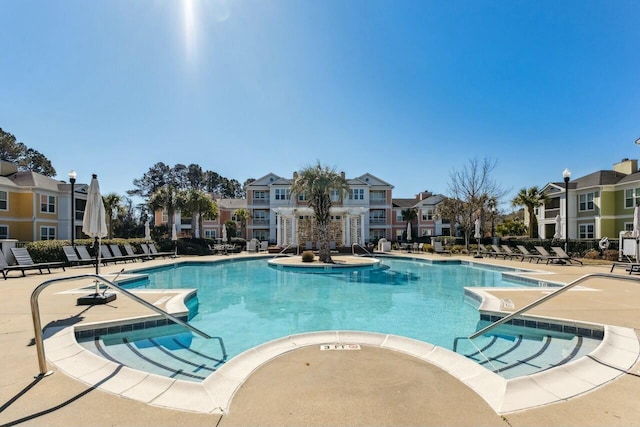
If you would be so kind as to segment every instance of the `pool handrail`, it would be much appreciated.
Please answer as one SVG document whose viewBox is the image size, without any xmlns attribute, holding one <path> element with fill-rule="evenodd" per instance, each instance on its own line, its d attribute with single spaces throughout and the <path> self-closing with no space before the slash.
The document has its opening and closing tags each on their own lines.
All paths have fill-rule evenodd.
<svg viewBox="0 0 640 427">
<path fill-rule="evenodd" d="M 608 278 L 619 280 L 626 280 L 639 282 L 640 279 L 632 276 L 620 275 L 608 273 L 590 273 L 580 277 L 550 293 L 502 318 L 494 322 L 482 329 L 470 335 L 468 339 L 472 340 L 505 323 L 517 316 L 553 298 L 562 293 L 587 280 L 595 277 Z"/>
<path fill-rule="evenodd" d="M 366 256 L 373 257 L 374 255 L 370 252 L 363 246 L 358 243 L 354 243 L 350 246 L 352 246 L 352 255 L 356 255 L 354 249 L 356 246 L 361 248 L 361 249 L 366 253 L 361 255 L 359 254 L 356 256 Z"/>
<path fill-rule="evenodd" d="M 296 247 L 296 251 L 299 256 L 299 245 L 296 243 L 289 243 L 288 245 L 277 254 L 273 257 L 275 258 L 286 255 L 289 256 L 291 256 L 285 253 L 288 249 L 292 247 Z"/>
<path fill-rule="evenodd" d="M 53 373 L 52 371 L 47 371 L 46 360 L 45 356 L 41 322 L 39 309 L 38 296 L 45 288 L 57 282 L 75 280 L 85 278 L 93 278 L 100 281 L 105 285 L 109 287 L 114 288 L 135 301 L 152 310 L 164 317 L 174 322 L 207 339 L 216 338 L 220 343 L 222 349 L 224 361 L 227 357 L 226 349 L 222 337 L 213 337 L 154 305 L 148 302 L 127 290 L 98 274 L 83 274 L 81 275 L 71 276 L 51 279 L 44 282 L 37 286 L 32 293 L 31 298 L 31 308 L 35 337 L 35 342 L 39 365 L 40 372 L 37 377 L 42 377 L 47 376 Z"/>
</svg>

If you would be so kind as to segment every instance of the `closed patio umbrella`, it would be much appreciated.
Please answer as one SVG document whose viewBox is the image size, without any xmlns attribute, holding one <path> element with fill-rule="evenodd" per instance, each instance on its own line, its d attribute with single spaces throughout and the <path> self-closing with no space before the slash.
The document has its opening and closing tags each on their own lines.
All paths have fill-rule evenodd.
<svg viewBox="0 0 640 427">
<path fill-rule="evenodd" d="M 199 223 L 199 218 L 196 214 L 195 219 L 193 234 L 194 238 L 200 238 Z"/>
<path fill-rule="evenodd" d="M 561 228 L 562 230 L 561 223 L 561 218 L 559 214 L 555 216 L 555 232 L 553 238 L 556 239 L 560 239 L 562 236 Z"/>
<path fill-rule="evenodd" d="M 176 224 L 174 220 L 172 227 L 172 229 L 171 240 L 174 241 L 174 257 L 177 257 L 177 233 Z"/>
<path fill-rule="evenodd" d="M 108 232 L 106 224 L 106 213 L 99 186 L 96 174 L 93 174 L 89 187 L 87 195 L 87 201 L 83 218 L 82 232 L 95 239 L 94 245 L 96 249 L 96 274 L 99 274 L 100 257 L 101 252 L 100 247 L 102 238 L 107 236 Z M 99 283 L 97 279 L 95 282 L 95 294 L 91 295 L 87 298 L 79 298 L 77 303 L 84 304 L 105 303 L 115 299 L 115 293 L 109 296 L 101 295 L 99 291 Z"/>
<path fill-rule="evenodd" d="M 481 235 L 481 227 L 480 218 L 476 218 L 474 225 L 475 230 L 474 231 L 474 237 L 477 241 L 478 244 L 477 247 L 476 255 L 473 257 L 478 258 L 482 258 L 482 256 L 480 253 L 480 246 L 479 246 Z"/>
<path fill-rule="evenodd" d="M 225 224 L 223 224 L 222 229 L 222 242 L 225 243 L 226 243 L 228 239 L 227 234 L 227 229 Z"/>
<path fill-rule="evenodd" d="M 149 221 L 146 221 L 145 223 L 145 227 L 144 229 L 145 235 L 144 237 L 147 242 L 151 240 L 150 231 Z"/>
<path fill-rule="evenodd" d="M 412 229 L 411 224 L 409 221 L 407 224 L 407 230 L 406 239 L 407 241 L 411 241 L 412 239 Z"/>
</svg>

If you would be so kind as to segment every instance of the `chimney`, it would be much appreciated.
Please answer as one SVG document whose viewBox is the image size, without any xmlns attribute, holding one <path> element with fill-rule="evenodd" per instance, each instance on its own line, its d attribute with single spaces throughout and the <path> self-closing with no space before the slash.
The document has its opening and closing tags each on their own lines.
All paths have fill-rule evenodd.
<svg viewBox="0 0 640 427">
<path fill-rule="evenodd" d="M 345 179 L 345 173 L 343 170 L 340 174 L 342 179 Z"/>
<path fill-rule="evenodd" d="M 634 173 L 638 171 L 638 159 L 633 159 L 623 158 L 620 162 L 613 165 L 614 171 L 626 174 L 627 175 Z"/>
<path fill-rule="evenodd" d="M 297 179 L 298 175 L 297 171 L 294 171 L 293 176 L 293 180 L 295 181 Z"/>
</svg>

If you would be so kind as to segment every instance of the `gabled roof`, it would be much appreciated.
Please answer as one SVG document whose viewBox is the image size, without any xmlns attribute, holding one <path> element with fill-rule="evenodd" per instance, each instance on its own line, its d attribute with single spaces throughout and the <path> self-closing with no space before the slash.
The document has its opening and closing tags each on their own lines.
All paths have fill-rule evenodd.
<svg viewBox="0 0 640 427">
<path fill-rule="evenodd" d="M 410 208 L 415 206 L 417 201 L 415 198 L 408 199 L 406 198 L 393 198 L 392 201 L 392 206 L 395 208 Z"/>
<path fill-rule="evenodd" d="M 7 176 L 8 179 L 20 187 L 28 187 L 46 191 L 59 192 L 64 190 L 61 187 L 66 185 L 66 183 L 31 171 L 22 171 Z"/>
<path fill-rule="evenodd" d="M 369 173 L 365 173 L 365 174 L 358 177 L 355 177 L 358 179 L 369 185 L 376 186 L 389 186 L 393 189 L 393 186 L 385 181 Z"/>
<path fill-rule="evenodd" d="M 581 177 L 569 182 L 571 188 L 575 188 L 577 189 L 603 185 L 610 185 L 618 183 L 622 179 L 626 177 L 627 175 L 623 173 L 610 170 L 601 170 L 582 177 Z M 575 187 L 571 187 L 571 183 L 575 185 Z"/>
<path fill-rule="evenodd" d="M 270 173 L 258 179 L 257 179 L 247 186 L 250 186 L 248 187 L 255 186 L 267 186 L 274 182 L 275 181 L 281 179 L 281 177 L 272 173 Z"/>
<path fill-rule="evenodd" d="M 618 184 L 633 182 L 640 181 L 640 171 L 625 176 L 617 182 L 620 183 Z"/>
</svg>

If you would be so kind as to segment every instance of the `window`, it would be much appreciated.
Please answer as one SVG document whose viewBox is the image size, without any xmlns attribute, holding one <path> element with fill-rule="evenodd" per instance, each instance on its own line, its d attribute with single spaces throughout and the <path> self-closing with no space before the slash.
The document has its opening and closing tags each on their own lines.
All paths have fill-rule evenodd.
<svg viewBox="0 0 640 427">
<path fill-rule="evenodd" d="M 373 223 L 377 224 L 386 223 L 386 212 L 383 210 L 374 210 L 370 211 L 370 222 Z"/>
<path fill-rule="evenodd" d="M 422 220 L 425 221 L 432 221 L 433 219 L 434 213 L 434 209 L 432 208 L 426 208 L 422 210 Z"/>
<path fill-rule="evenodd" d="M 290 196 L 290 192 L 289 189 L 275 189 L 275 200 L 289 200 Z"/>
<path fill-rule="evenodd" d="M 583 194 L 579 195 L 579 210 L 582 211 L 586 211 L 593 210 L 594 208 L 594 193 L 586 193 L 588 194 Z"/>
<path fill-rule="evenodd" d="M 633 208 L 637 205 L 640 204 L 640 188 L 635 188 L 637 189 L 631 189 L 625 190 L 625 208 Z"/>
<path fill-rule="evenodd" d="M 266 221 L 269 219 L 268 215 L 268 211 L 260 210 L 256 210 L 255 212 L 254 210 L 254 214 L 253 218 L 255 222 Z"/>
<path fill-rule="evenodd" d="M 350 199 L 355 200 L 364 200 L 364 189 L 351 189 Z"/>
<path fill-rule="evenodd" d="M 592 239 L 595 237 L 594 228 L 594 224 L 580 224 L 579 227 L 579 238 L 584 239 Z"/>
<path fill-rule="evenodd" d="M 336 202 L 340 200 L 340 194 L 339 190 L 335 189 L 332 189 L 330 195 L 331 200 L 332 202 Z"/>
<path fill-rule="evenodd" d="M 633 223 L 624 223 L 624 231 L 631 232 L 633 231 Z"/>
<path fill-rule="evenodd" d="M 167 210 L 163 210 L 162 213 L 162 223 L 167 223 L 168 221 L 168 214 Z"/>
<path fill-rule="evenodd" d="M 41 195 L 41 212 L 50 213 L 55 213 L 55 200 L 56 202 L 55 196 L 53 196 Z"/>
<path fill-rule="evenodd" d="M 216 230 L 214 229 L 205 229 L 204 232 L 204 236 L 205 238 L 214 239 L 216 238 Z"/>
<path fill-rule="evenodd" d="M 303 202 L 307 200 L 306 194 L 299 194 L 298 197 L 298 201 Z"/>
<path fill-rule="evenodd" d="M 386 233 L 384 229 L 374 229 L 370 230 L 370 240 L 374 241 L 382 238 L 386 238 Z"/>
<path fill-rule="evenodd" d="M 0 191 L 0 210 L 8 210 L 8 195 L 6 191 Z"/>
<path fill-rule="evenodd" d="M 261 190 L 258 190 L 253 192 L 253 199 L 256 200 L 265 200 L 266 198 L 266 192 Z"/>
<path fill-rule="evenodd" d="M 375 191 L 371 191 L 370 194 L 370 198 L 372 202 L 382 203 L 386 202 L 386 192 L 377 190 Z"/>
<path fill-rule="evenodd" d="M 40 229 L 40 240 L 55 240 L 56 238 L 56 231 L 55 227 L 51 227 L 41 226 Z"/>
<path fill-rule="evenodd" d="M 397 210 L 396 213 L 396 221 L 399 222 L 403 222 L 403 219 L 402 210 Z"/>
<path fill-rule="evenodd" d="M 9 235 L 8 226 L 4 225 L 0 225 L 0 239 L 8 239 L 9 237 Z"/>
</svg>

